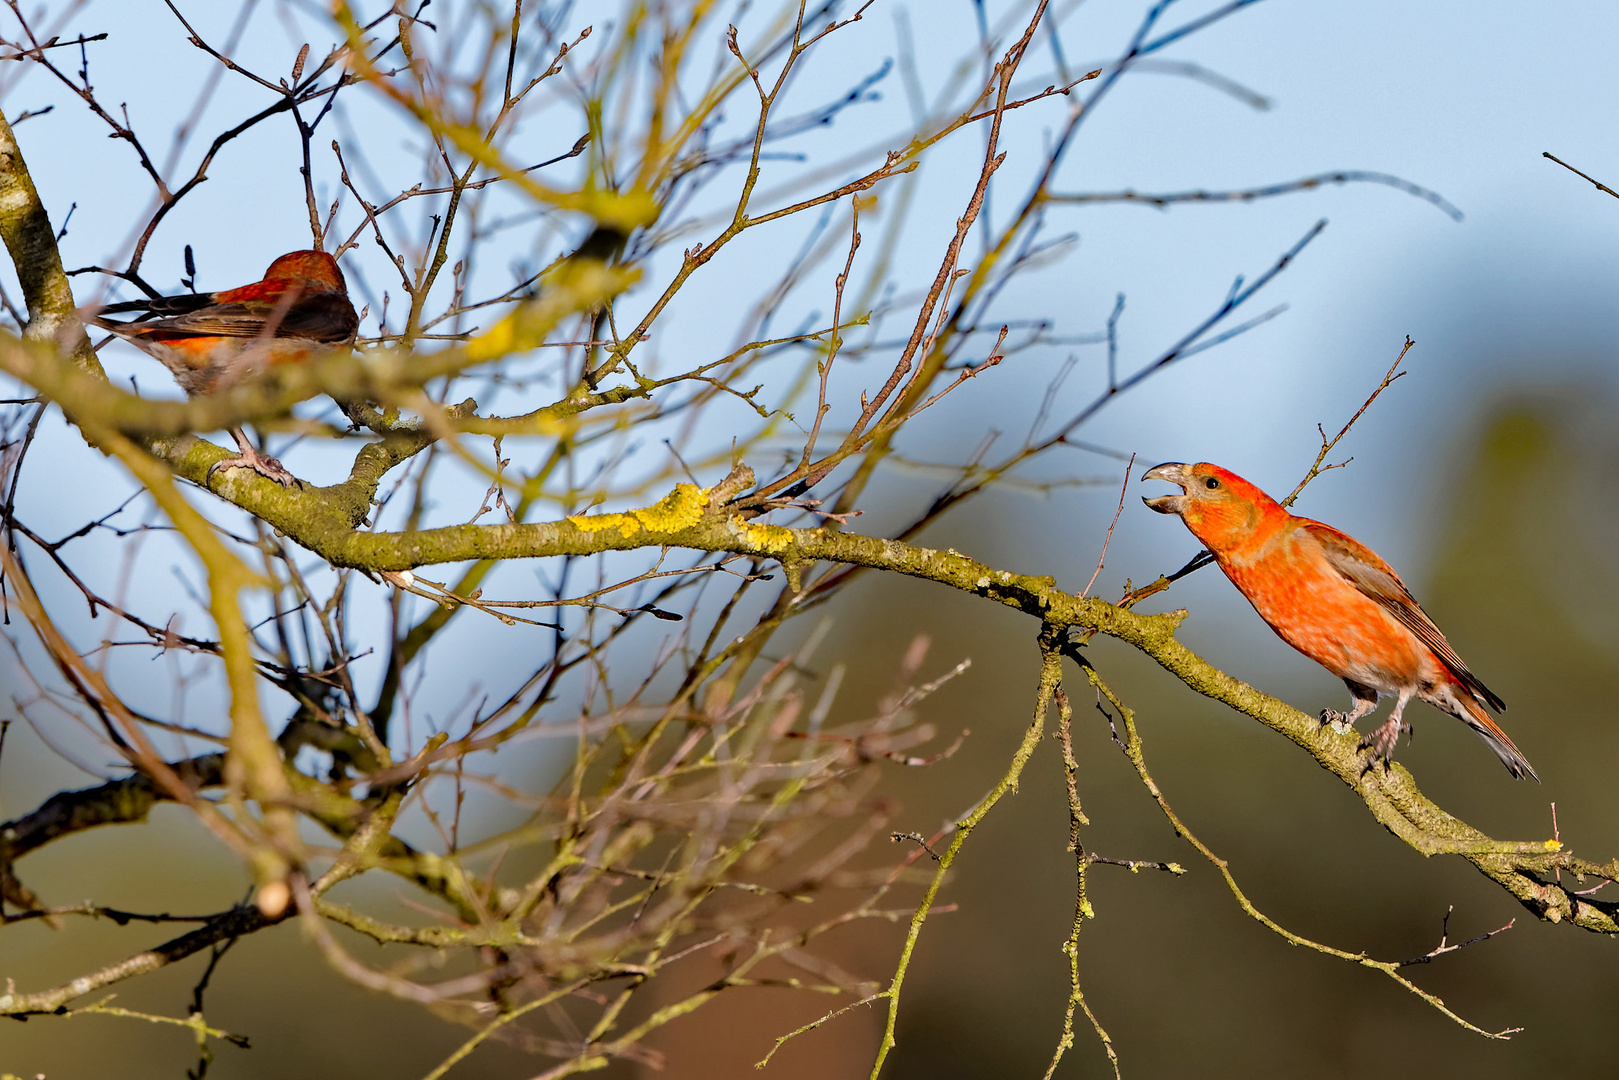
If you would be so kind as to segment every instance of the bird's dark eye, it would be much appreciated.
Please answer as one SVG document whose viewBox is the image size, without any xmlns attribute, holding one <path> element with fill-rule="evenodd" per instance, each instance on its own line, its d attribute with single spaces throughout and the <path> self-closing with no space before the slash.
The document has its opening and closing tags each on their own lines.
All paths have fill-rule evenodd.
<svg viewBox="0 0 1619 1080">
<path fill-rule="evenodd" d="M 1206 488 L 1210 490 L 1218 489 L 1221 485 L 1219 479 L 1212 477 L 1210 477 L 1205 479 L 1204 483 Z"/>
</svg>

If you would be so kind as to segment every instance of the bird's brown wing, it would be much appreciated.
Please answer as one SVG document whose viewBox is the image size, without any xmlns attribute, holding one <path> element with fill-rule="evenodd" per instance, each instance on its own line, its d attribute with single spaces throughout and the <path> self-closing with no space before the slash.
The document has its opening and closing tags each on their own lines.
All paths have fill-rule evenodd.
<svg viewBox="0 0 1619 1080">
<path fill-rule="evenodd" d="M 141 311 L 150 316 L 128 324 L 95 318 L 96 324 L 115 331 L 121 327 L 137 327 L 139 336 L 155 338 L 196 337 L 254 338 L 263 335 L 271 324 L 275 338 L 294 338 L 334 344 L 348 340 L 358 328 L 358 318 L 346 296 L 330 291 L 302 296 L 286 307 L 263 299 L 214 304 L 208 296 L 160 298 L 109 306 L 102 313 Z M 173 314 L 164 313 L 178 307 L 188 308 Z M 194 299 L 204 303 L 192 305 Z"/>
<path fill-rule="evenodd" d="M 1505 711 L 1505 703 L 1491 691 L 1470 671 L 1433 621 L 1422 609 L 1393 569 L 1374 552 L 1353 538 L 1328 525 L 1306 520 L 1302 528 L 1319 543 L 1330 565 L 1359 591 L 1379 604 L 1437 656 L 1458 682 L 1497 711 Z"/>
</svg>

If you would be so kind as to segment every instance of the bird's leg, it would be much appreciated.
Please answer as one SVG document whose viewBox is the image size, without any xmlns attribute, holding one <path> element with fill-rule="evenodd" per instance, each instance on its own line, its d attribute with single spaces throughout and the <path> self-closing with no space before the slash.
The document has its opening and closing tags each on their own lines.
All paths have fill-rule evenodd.
<svg viewBox="0 0 1619 1080">
<path fill-rule="evenodd" d="M 1369 686 L 1345 679 L 1346 684 L 1350 690 L 1354 703 L 1350 712 L 1346 713 L 1331 709 L 1324 709 L 1320 715 L 1320 722 L 1324 725 L 1330 724 L 1338 734 L 1349 734 L 1352 730 L 1355 722 L 1374 710 L 1378 703 L 1378 691 Z"/>
<path fill-rule="evenodd" d="M 1398 700 L 1387 721 L 1366 735 L 1359 744 L 1359 749 L 1371 748 L 1373 752 L 1363 772 L 1369 770 L 1376 761 L 1381 759 L 1386 769 L 1392 761 L 1392 755 L 1402 731 L 1411 732 L 1411 727 L 1402 720 L 1403 711 L 1414 692 L 1414 687 L 1400 690 Z"/>
<path fill-rule="evenodd" d="M 284 486 L 291 487 L 297 483 L 296 478 L 275 459 L 263 456 L 256 451 L 242 427 L 232 427 L 230 431 L 237 444 L 239 451 L 238 456 L 217 461 L 208 471 L 207 480 L 211 483 L 213 474 L 219 470 L 240 467 L 247 467 Z"/>
</svg>

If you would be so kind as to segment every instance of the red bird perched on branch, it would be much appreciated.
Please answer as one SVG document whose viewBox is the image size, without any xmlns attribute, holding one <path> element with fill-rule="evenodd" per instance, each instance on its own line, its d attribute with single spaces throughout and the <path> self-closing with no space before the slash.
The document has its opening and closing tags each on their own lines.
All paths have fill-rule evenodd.
<svg viewBox="0 0 1619 1080">
<path fill-rule="evenodd" d="M 1327 525 L 1293 515 L 1251 483 L 1213 464 L 1163 463 L 1144 473 L 1143 480 L 1163 480 L 1180 486 L 1183 493 L 1142 500 L 1155 512 L 1178 515 L 1261 616 L 1283 640 L 1345 681 L 1354 699 L 1350 713 L 1323 710 L 1322 723 L 1352 723 L 1376 709 L 1380 693 L 1398 697 L 1389 719 L 1365 737 L 1359 745 L 1389 763 L 1401 731 L 1411 731 L 1401 716 L 1413 696 L 1464 721 L 1490 746 L 1514 777 L 1538 776 L 1510 738 L 1485 714 L 1484 705 L 1503 712 L 1506 704 L 1473 675 L 1396 574 L 1379 556 L 1351 537 Z"/>
<path fill-rule="evenodd" d="M 147 353 L 167 367 L 190 396 L 221 392 L 241 379 L 275 365 L 306 361 L 324 352 L 347 347 L 358 329 L 359 319 L 348 296 L 343 276 L 333 256 L 319 250 L 289 252 L 273 261 L 259 282 L 222 292 L 150 298 L 105 306 L 91 321 Z M 217 462 L 210 470 L 246 466 L 286 486 L 296 481 L 278 461 L 259 455 L 239 426 L 231 429 L 240 455 Z M 127 322 L 104 318 L 110 314 L 133 314 L 137 317 Z"/>
</svg>

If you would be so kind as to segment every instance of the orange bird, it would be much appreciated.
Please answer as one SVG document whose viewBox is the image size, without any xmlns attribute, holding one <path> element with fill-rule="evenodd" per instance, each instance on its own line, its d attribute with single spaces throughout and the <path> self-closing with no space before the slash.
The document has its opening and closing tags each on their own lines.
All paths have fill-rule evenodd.
<svg viewBox="0 0 1619 1080">
<path fill-rule="evenodd" d="M 149 298 L 107 306 L 89 320 L 161 361 L 190 396 L 220 392 L 241 379 L 276 365 L 306 361 L 324 352 L 349 346 L 360 322 L 348 295 L 344 278 L 333 256 L 321 251 L 307 250 L 284 254 L 272 262 L 259 282 L 220 292 Z M 239 456 L 218 461 L 210 470 L 245 466 L 281 484 L 292 485 L 296 480 L 277 460 L 259 455 L 240 426 L 230 429 L 239 449 Z M 108 314 L 133 314 L 130 322 L 104 318 Z"/>
<path fill-rule="evenodd" d="M 1251 483 L 1213 464 L 1165 463 L 1146 471 L 1143 480 L 1163 480 L 1180 486 L 1182 494 L 1142 499 L 1155 512 L 1178 515 L 1267 624 L 1287 643 L 1346 682 L 1354 701 L 1350 713 L 1323 710 L 1321 722 L 1351 724 L 1376 709 L 1380 694 L 1398 697 L 1389 719 L 1361 740 L 1360 747 L 1374 749 L 1368 767 L 1379 758 L 1388 764 L 1402 731 L 1412 730 L 1401 716 L 1413 696 L 1465 722 L 1487 743 L 1514 777 L 1539 777 L 1509 737 L 1485 712 L 1485 705 L 1501 713 L 1506 707 L 1467 667 L 1391 567 L 1366 546 L 1333 527 L 1293 515 Z"/>
</svg>

